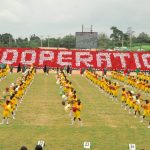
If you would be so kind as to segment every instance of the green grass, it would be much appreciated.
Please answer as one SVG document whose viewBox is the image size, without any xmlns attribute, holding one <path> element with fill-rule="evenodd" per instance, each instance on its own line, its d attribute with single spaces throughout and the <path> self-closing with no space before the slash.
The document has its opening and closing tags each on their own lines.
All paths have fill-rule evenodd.
<svg viewBox="0 0 150 150">
<path fill-rule="evenodd" d="M 150 51 L 150 45 L 138 45 L 140 46 L 136 46 L 132 47 L 132 50 L 144 49 L 146 51 Z"/>
<path fill-rule="evenodd" d="M 59 88 L 56 82 L 55 75 L 53 74 L 46 76 L 42 74 L 35 75 L 35 79 L 30 89 L 25 97 L 23 103 L 19 107 L 16 116 L 15 120 L 10 119 L 10 125 L 0 125 L 0 150 L 18 150 L 22 145 L 26 145 L 29 150 L 33 150 L 38 140 L 43 139 L 46 144 L 45 150 L 83 150 L 83 141 L 90 141 L 92 145 L 91 150 L 128 150 L 128 143 L 135 143 L 138 149 L 142 149 L 148 150 L 150 146 L 150 131 L 147 127 L 147 122 L 143 123 L 140 123 L 138 118 L 135 118 L 131 115 L 130 115 L 120 107 L 120 103 L 116 103 L 112 101 L 103 94 L 99 92 L 97 88 L 89 83 L 85 78 L 78 75 L 74 75 L 71 77 L 69 77 L 77 91 L 78 96 L 81 100 L 83 104 L 83 109 L 81 117 L 83 121 L 83 128 L 79 127 L 78 122 L 73 126 L 68 125 L 71 123 L 68 115 L 61 104 L 61 98 L 59 94 Z M 1 91 L 12 81 L 14 82 L 18 75 L 14 74 L 8 76 L 7 79 L 3 80 L 0 85 Z M 2 108 L 0 110 L 2 113 Z M 0 118 L 2 118 L 1 113 Z"/>
</svg>

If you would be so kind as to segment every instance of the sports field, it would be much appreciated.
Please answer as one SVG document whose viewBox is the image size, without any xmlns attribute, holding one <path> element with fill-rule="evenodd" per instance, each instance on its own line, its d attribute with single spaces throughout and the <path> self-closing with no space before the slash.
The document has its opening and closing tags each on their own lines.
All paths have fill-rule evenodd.
<svg viewBox="0 0 150 150">
<path fill-rule="evenodd" d="M 134 143 L 138 149 L 150 150 L 150 130 L 147 128 L 148 122 L 140 123 L 139 121 L 140 119 L 128 114 L 128 112 L 122 109 L 120 105 L 120 101 L 117 103 L 113 101 L 100 92 L 96 87 L 88 82 L 86 78 L 76 74 L 68 77 L 77 91 L 77 95 L 81 100 L 83 104 L 83 109 L 81 113 L 81 117 L 83 121 L 83 127 L 79 127 L 78 122 L 72 126 L 68 114 L 64 110 L 64 108 L 61 103 L 61 96 L 59 95 L 60 91 L 58 85 L 56 85 L 55 72 L 47 75 L 40 73 L 36 74 L 33 83 L 24 98 L 23 103 L 19 104 L 18 112 L 17 110 L 16 115 L 16 120 L 10 119 L 9 125 L 0 125 L 0 150 L 18 150 L 23 145 L 27 146 L 29 150 L 33 150 L 38 140 L 44 140 L 46 144 L 44 150 L 83 150 L 83 141 L 91 141 L 91 150 L 128 150 L 128 143 Z M 9 83 L 15 82 L 17 77 L 22 75 L 13 73 L 15 74 L 9 75 L 8 74 L 7 78 L 0 82 L 0 92 L 1 96 L 5 88 L 11 84 Z M 0 119 L 2 119 L 2 110 L 0 107 Z"/>
</svg>

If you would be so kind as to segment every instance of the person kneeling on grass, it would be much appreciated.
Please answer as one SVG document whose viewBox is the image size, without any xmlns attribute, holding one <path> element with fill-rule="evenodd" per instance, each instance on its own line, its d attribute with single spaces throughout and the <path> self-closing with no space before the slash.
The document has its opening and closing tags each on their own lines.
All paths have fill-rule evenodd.
<svg viewBox="0 0 150 150">
<path fill-rule="evenodd" d="M 81 127 L 83 125 L 80 117 L 81 110 L 82 108 L 81 102 L 78 98 L 77 102 L 75 102 L 72 108 L 72 110 L 74 114 L 74 118 L 72 120 L 72 124 L 70 125 L 73 125 L 76 119 L 78 119 Z"/>
<path fill-rule="evenodd" d="M 146 100 L 146 104 L 142 105 L 142 106 L 144 110 L 143 117 L 142 115 L 141 121 L 142 123 L 145 117 L 150 117 L 150 101 L 148 100 Z M 150 120 L 149 123 L 148 128 L 150 128 Z"/>
</svg>

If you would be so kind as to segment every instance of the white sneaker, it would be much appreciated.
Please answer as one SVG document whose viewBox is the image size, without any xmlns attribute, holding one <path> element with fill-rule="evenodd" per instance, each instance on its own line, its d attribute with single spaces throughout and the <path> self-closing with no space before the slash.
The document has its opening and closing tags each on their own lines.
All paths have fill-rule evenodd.
<svg viewBox="0 0 150 150">
<path fill-rule="evenodd" d="M 148 125 L 148 128 L 150 128 L 150 125 Z"/>
<path fill-rule="evenodd" d="M 72 120 L 71 119 L 71 124 L 69 125 L 74 125 L 74 122 L 76 121 Z"/>
<path fill-rule="evenodd" d="M 4 121 L 6 120 L 2 119 L 2 122 L 0 124 L 4 124 Z"/>
</svg>

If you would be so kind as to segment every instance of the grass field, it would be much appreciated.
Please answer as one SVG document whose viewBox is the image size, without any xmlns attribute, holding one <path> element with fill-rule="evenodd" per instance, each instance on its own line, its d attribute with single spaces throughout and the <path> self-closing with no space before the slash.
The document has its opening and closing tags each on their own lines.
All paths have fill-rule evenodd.
<svg viewBox="0 0 150 150">
<path fill-rule="evenodd" d="M 59 87 L 56 83 L 55 74 L 51 74 L 47 76 L 43 74 L 36 75 L 33 83 L 24 98 L 24 102 L 20 104 L 17 112 L 15 120 L 10 119 L 10 125 L 0 125 L 0 150 L 18 150 L 22 145 L 26 145 L 29 150 L 33 150 L 38 140 L 42 139 L 46 142 L 45 150 L 83 150 L 83 141 L 90 141 L 92 146 L 91 147 L 92 150 L 128 150 L 128 143 L 135 143 L 138 149 L 150 150 L 150 131 L 147 127 L 147 122 L 141 123 L 139 122 L 139 118 L 135 118 L 131 115 L 130 115 L 120 107 L 120 103 L 115 103 L 100 92 L 99 92 L 97 88 L 89 83 L 85 78 L 78 75 L 73 75 L 70 77 L 68 77 L 72 82 L 74 86 L 77 91 L 78 96 L 81 100 L 83 104 L 83 109 L 81 118 L 83 119 L 83 127 L 80 127 L 77 122 L 74 126 L 70 125 L 71 121 L 69 119 L 68 113 L 65 112 L 63 107 L 61 104 L 61 98 L 59 94 Z M 8 76 L 6 79 L 0 82 L 0 94 L 4 91 L 5 87 L 16 80 L 17 76 L 20 76 L 20 74 L 13 74 Z M 0 113 L 0 119 L 3 117 Z M 1 108 L 0 112 L 2 112 Z"/>
<path fill-rule="evenodd" d="M 144 49 L 146 51 L 150 51 L 150 45 L 141 45 L 143 46 L 140 45 L 138 46 L 134 46 L 133 45 L 132 50 Z"/>
</svg>

